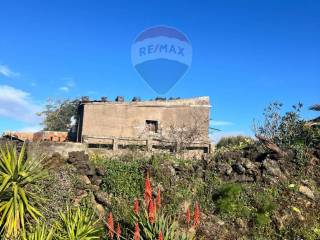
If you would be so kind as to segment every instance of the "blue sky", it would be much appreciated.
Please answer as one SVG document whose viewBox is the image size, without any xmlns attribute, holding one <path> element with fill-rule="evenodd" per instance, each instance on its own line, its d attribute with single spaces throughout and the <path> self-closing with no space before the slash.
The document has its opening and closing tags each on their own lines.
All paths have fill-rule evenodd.
<svg viewBox="0 0 320 240">
<path fill-rule="evenodd" d="M 138 95 L 147 100 L 158 96 L 139 76 L 132 66 L 130 52 L 131 46 L 137 34 L 147 28 L 157 25 L 166 25 L 174 27 L 184 32 L 192 43 L 193 51 L 192 65 L 185 77 L 178 82 L 165 96 L 176 97 L 210 96 L 212 107 L 212 118 L 216 127 L 223 131 L 217 135 L 241 134 L 252 134 L 251 127 L 253 118 L 259 118 L 265 105 L 275 100 L 283 102 L 288 110 L 292 104 L 302 101 L 306 107 L 319 102 L 320 68 L 320 1 L 271 0 L 251 1 L 244 0 L 208 1 L 121 1 L 86 0 L 70 1 L 65 0 L 45 1 L 23 1 L 7 0 L 1 2 L 0 15 L 0 132 L 10 129 L 15 130 L 28 130 L 37 128 L 40 120 L 33 113 L 39 112 L 48 98 L 57 99 L 72 98 L 85 95 L 95 98 L 106 96 L 112 99 L 119 94 L 128 99 Z M 316 114 L 306 110 L 303 113 L 306 118 L 313 118 Z"/>
</svg>

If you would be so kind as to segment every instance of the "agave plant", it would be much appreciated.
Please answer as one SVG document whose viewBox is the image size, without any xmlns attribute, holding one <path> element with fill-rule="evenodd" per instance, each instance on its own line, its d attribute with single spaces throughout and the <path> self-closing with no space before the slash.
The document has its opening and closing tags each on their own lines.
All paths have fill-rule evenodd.
<svg viewBox="0 0 320 240">
<path fill-rule="evenodd" d="M 54 237 L 55 228 L 54 227 L 48 228 L 47 227 L 45 224 L 41 223 L 40 223 L 36 225 L 36 226 L 31 232 L 26 235 L 28 236 L 23 237 L 23 240 L 52 240 Z"/>
<path fill-rule="evenodd" d="M 67 207 L 66 213 L 60 212 L 60 222 L 58 225 L 58 231 L 57 238 L 63 240 L 89 240 L 100 239 L 102 228 L 98 226 L 98 220 L 94 220 L 94 214 L 87 209 L 83 210 L 79 207 L 74 209 Z"/>
<path fill-rule="evenodd" d="M 35 203 L 40 200 L 40 197 L 33 193 L 27 190 L 30 186 L 35 184 L 36 181 L 42 179 L 45 175 L 40 161 L 29 158 L 25 159 L 25 144 L 21 149 L 19 154 L 18 154 L 15 146 L 11 145 L 7 145 L 4 149 L 0 148 L 0 217 L 0 231 L 8 238 L 15 238 L 25 231 L 25 221 L 28 220 L 27 215 L 37 221 L 40 216 L 43 216 L 38 209 L 30 203 L 30 199 Z"/>
</svg>

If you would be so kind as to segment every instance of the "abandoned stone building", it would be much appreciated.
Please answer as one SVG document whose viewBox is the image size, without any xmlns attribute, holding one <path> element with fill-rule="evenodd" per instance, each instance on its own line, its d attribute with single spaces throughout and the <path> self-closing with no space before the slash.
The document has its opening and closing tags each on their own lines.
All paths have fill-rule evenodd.
<svg viewBox="0 0 320 240">
<path fill-rule="evenodd" d="M 4 132 L 3 136 L 10 139 L 11 138 L 17 139 L 21 141 L 40 142 L 44 141 L 57 142 L 63 142 L 67 141 L 68 136 L 68 132 L 54 131 L 49 131 L 29 132 L 15 131 L 12 131 L 8 132 Z"/>
<path fill-rule="evenodd" d="M 209 97 L 201 97 L 186 99 L 177 99 L 167 100 L 161 99 L 146 101 L 141 101 L 138 97 L 129 102 L 120 97 L 113 101 L 107 101 L 106 97 L 98 101 L 90 101 L 86 99 L 81 102 L 79 108 L 77 130 L 77 141 L 87 144 L 89 148 L 102 148 L 114 150 L 118 150 L 133 147 L 144 148 L 145 150 L 162 149 L 170 151 L 189 150 L 194 150 L 206 153 L 210 152 L 209 128 L 210 108 L 210 104 Z"/>
</svg>

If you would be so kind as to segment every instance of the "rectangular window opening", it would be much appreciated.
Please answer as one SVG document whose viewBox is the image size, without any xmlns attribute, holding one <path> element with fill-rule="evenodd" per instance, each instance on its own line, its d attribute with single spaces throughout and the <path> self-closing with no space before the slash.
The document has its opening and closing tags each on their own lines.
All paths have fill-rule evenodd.
<svg viewBox="0 0 320 240">
<path fill-rule="evenodd" d="M 152 120 L 146 120 L 146 128 L 148 132 L 158 133 L 158 121 Z"/>
</svg>

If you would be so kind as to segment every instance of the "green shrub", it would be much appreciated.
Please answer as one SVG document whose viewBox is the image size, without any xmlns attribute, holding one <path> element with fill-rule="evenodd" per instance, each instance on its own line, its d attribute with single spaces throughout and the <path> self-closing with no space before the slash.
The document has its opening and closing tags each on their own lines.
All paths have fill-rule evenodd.
<svg viewBox="0 0 320 240">
<path fill-rule="evenodd" d="M 104 161 L 103 165 L 106 171 L 103 181 L 102 186 L 103 190 L 111 194 L 116 197 L 119 197 L 133 201 L 135 197 L 141 193 L 143 188 L 143 163 L 137 160 L 126 162 L 116 159 L 112 159 Z"/>
<path fill-rule="evenodd" d="M 272 214 L 275 208 L 275 204 L 272 199 L 272 196 L 266 192 L 264 193 L 259 193 L 255 196 L 256 198 L 254 199 L 255 203 L 256 212 L 255 217 L 255 222 L 258 227 L 262 227 L 267 225 L 269 224 L 271 220 L 270 217 Z"/>
<path fill-rule="evenodd" d="M 293 161 L 296 165 L 298 169 L 302 170 L 308 164 L 312 158 L 312 156 L 310 152 L 310 149 L 303 143 L 295 143 L 290 146 L 291 150 L 294 152 L 295 156 L 295 157 L 293 160 Z"/>
<path fill-rule="evenodd" d="M 152 178 L 157 182 L 159 186 L 165 190 L 165 195 L 163 200 L 166 204 L 166 208 L 167 212 L 174 214 L 178 212 L 182 204 L 186 201 L 191 202 L 198 201 L 204 204 L 207 204 L 212 201 L 210 193 L 212 189 L 210 184 L 212 184 L 211 173 L 209 179 L 211 181 L 203 181 L 202 177 L 197 175 L 194 171 L 194 166 L 199 164 L 199 162 L 194 160 L 179 158 L 165 154 L 157 154 L 153 155 L 150 161 L 151 167 Z M 174 169 L 178 169 L 177 171 Z"/>
<path fill-rule="evenodd" d="M 266 213 L 258 213 L 260 212 L 256 213 L 255 220 L 256 225 L 259 227 L 267 225 L 270 223 L 270 216 Z"/>
<path fill-rule="evenodd" d="M 95 156 L 94 160 L 95 164 L 101 166 L 105 171 L 105 175 L 102 180 L 101 189 L 109 194 L 112 205 L 112 211 L 117 218 L 123 221 L 129 221 L 131 213 L 127 206 L 134 200 L 136 196 L 140 195 L 142 193 L 143 185 L 144 180 L 143 177 L 145 171 L 146 161 L 142 158 L 130 154 L 128 155 L 123 155 L 119 157 L 115 158 L 104 158 Z"/>
<path fill-rule="evenodd" d="M 218 191 L 213 197 L 217 207 L 219 213 L 223 215 L 230 216 L 243 216 L 247 217 L 249 213 L 249 209 L 247 208 L 245 203 L 241 196 L 243 189 L 243 188 L 240 184 L 236 183 L 226 183 L 221 186 Z"/>
<path fill-rule="evenodd" d="M 249 145 L 254 143 L 254 140 L 249 137 L 238 135 L 240 136 L 236 136 L 224 137 L 217 143 L 216 147 L 217 149 L 224 148 L 228 148 L 232 149 L 235 148 L 240 150 L 248 146 Z"/>
</svg>

